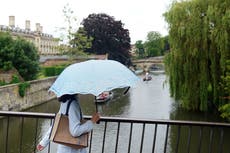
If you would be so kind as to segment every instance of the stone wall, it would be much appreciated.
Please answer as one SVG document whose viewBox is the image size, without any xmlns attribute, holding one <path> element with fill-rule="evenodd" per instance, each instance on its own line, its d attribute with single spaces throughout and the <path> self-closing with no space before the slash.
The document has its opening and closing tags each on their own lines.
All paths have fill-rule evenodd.
<svg viewBox="0 0 230 153">
<path fill-rule="evenodd" d="M 9 85 L 0 87 L 0 110 L 9 111 L 7 110 L 14 111 L 19 111 L 24 110 L 33 106 L 37 105 L 55 98 L 56 96 L 52 93 L 48 93 L 48 90 L 49 88 L 52 84 L 55 81 L 56 77 L 52 77 L 48 78 L 39 80 L 30 81 L 30 86 L 26 89 L 25 96 L 23 97 L 20 96 L 18 90 L 19 89 L 18 84 Z"/>
<path fill-rule="evenodd" d="M 20 79 L 18 80 L 23 81 L 23 79 L 15 68 L 12 68 L 12 69 L 8 71 L 2 71 L 4 70 L 0 69 L 0 81 L 6 83 L 10 83 L 12 80 L 14 75 L 15 75 Z"/>
</svg>

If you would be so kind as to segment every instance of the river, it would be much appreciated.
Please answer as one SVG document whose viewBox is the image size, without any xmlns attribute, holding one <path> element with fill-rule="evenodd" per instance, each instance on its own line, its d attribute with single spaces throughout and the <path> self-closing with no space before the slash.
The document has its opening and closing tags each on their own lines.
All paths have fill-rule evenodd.
<svg viewBox="0 0 230 153">
<path fill-rule="evenodd" d="M 166 75 L 153 75 L 151 81 L 139 83 L 135 88 L 131 88 L 127 95 L 122 94 L 125 89 L 120 89 L 114 90 L 114 96 L 112 100 L 104 104 L 99 104 L 98 109 L 102 116 L 124 117 L 128 118 L 149 119 L 160 119 L 183 120 L 203 121 L 218 122 L 225 122 L 217 113 L 209 112 L 204 113 L 198 112 L 186 111 L 179 108 L 178 105 L 172 97 L 170 97 L 169 88 L 166 79 Z M 80 102 L 84 115 L 91 115 L 96 111 L 94 102 L 93 104 L 94 97 L 90 95 L 80 95 Z M 53 100 L 27 110 L 27 111 L 32 112 L 37 112 L 54 113 L 58 111 L 59 105 L 58 100 Z M 26 150 L 31 150 L 34 141 L 28 137 L 33 134 L 32 130 L 35 123 L 31 123 L 26 125 L 29 127 L 25 127 L 23 141 L 23 153 L 27 153 Z M 38 131 L 39 139 L 42 137 L 49 126 L 50 123 L 46 120 L 39 122 L 39 129 Z M 15 120 L 10 120 L 10 125 L 16 125 L 10 128 L 14 131 L 12 135 L 20 135 L 20 131 L 17 127 L 20 122 Z M 0 124 L 0 136 L 5 134 L 1 134 L 4 130 L 4 124 Z M 11 150 L 12 153 L 18 148 L 17 146 L 13 146 Z M 12 138 L 10 140 L 10 144 L 14 144 L 16 140 Z M 225 135 L 230 136 L 230 131 L 225 131 Z M 156 148 L 156 152 L 159 153 L 161 152 L 160 148 Z M 173 153 L 171 147 L 168 150 L 169 153 Z M 31 122 L 29 118 L 24 122 Z M 97 153 L 96 148 L 92 153 Z M 173 139 L 173 135 L 172 133 L 170 139 Z M 53 153 L 56 151 L 54 146 Z M 173 127 L 170 132 L 173 133 Z M 135 152 L 135 146 L 134 146 L 133 152 Z M 189 153 L 193 153 L 192 149 Z M 110 153 L 108 151 L 104 153 Z M 3 121 L 0 120 L 0 122 L 5 122 Z M 113 127 L 110 128 L 113 129 Z M 160 144 L 157 145 L 160 146 Z"/>
</svg>

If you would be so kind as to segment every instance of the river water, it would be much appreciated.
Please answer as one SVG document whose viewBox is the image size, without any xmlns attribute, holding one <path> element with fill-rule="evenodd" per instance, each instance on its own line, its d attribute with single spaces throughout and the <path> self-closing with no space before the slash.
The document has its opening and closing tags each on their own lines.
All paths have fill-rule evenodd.
<svg viewBox="0 0 230 153">
<path fill-rule="evenodd" d="M 131 88 L 127 95 L 122 94 L 125 89 L 120 89 L 114 90 L 114 96 L 112 100 L 104 104 L 99 104 L 98 109 L 102 116 L 107 116 L 144 119 L 161 119 L 182 120 L 205 121 L 220 122 L 224 122 L 217 113 L 209 112 L 204 113 L 198 112 L 187 111 L 180 109 L 174 99 L 170 97 L 169 90 L 165 75 L 153 75 L 151 81 L 145 82 L 140 82 L 135 88 Z M 29 122 L 25 125 L 22 138 L 23 142 L 22 148 L 19 149 L 24 151 L 22 153 L 31 153 L 31 149 L 35 146 L 34 140 L 30 139 L 31 135 L 34 135 L 34 122 L 30 119 L 25 119 L 24 122 Z M 90 95 L 80 95 L 80 102 L 84 115 L 91 115 L 96 111 L 94 102 L 93 104 L 94 97 Z M 59 104 L 57 100 L 53 100 L 27 110 L 27 111 L 32 112 L 38 112 L 53 113 L 57 112 L 59 108 Z M 20 122 L 13 118 L 10 122 L 10 129 L 11 133 L 9 139 L 10 145 L 15 144 L 19 141 L 20 133 L 22 133 L 20 130 Z M 44 120 L 40 120 L 38 124 L 38 129 L 39 141 L 41 138 L 49 127 L 51 121 Z M 5 120 L 0 120 L 0 146 L 4 146 L 4 131 L 6 127 L 4 125 Z M 160 138 L 164 135 L 158 134 L 159 142 L 157 142 L 156 153 L 160 153 L 163 152 L 162 147 L 164 144 L 163 138 Z M 172 128 L 170 130 L 170 143 L 173 144 L 174 143 L 173 139 L 176 139 L 173 132 L 176 130 Z M 9 153 L 17 153 L 19 148 L 17 145 L 12 145 Z M 131 153 L 139 152 L 138 146 L 132 144 Z M 118 153 L 127 152 L 126 147 L 121 145 L 118 149 Z M 224 131 L 225 133 L 224 139 L 230 138 L 230 133 L 229 129 Z M 121 137 L 125 135 L 125 129 L 128 128 L 127 125 L 122 125 L 124 130 L 121 130 Z M 101 152 L 97 146 L 93 146 L 92 151 L 94 153 Z M 108 131 L 114 131 L 117 129 L 112 125 L 108 125 Z M 113 139 L 113 135 L 117 135 L 112 132 L 112 135 L 107 136 L 106 138 L 108 142 Z M 103 133 L 103 129 L 98 125 L 95 130 L 99 132 L 99 133 Z M 173 147 L 168 146 L 167 153 L 173 153 Z M 143 147 L 144 152 L 151 152 L 149 147 Z M 150 127 L 146 129 L 146 133 L 150 133 L 154 130 Z M 52 153 L 55 153 L 56 147 L 55 145 L 52 145 L 51 150 Z M 110 153 L 110 147 L 105 148 L 105 153 Z M 192 148 L 190 153 L 197 152 L 197 150 Z M 138 131 L 141 127 L 134 127 L 134 132 L 136 130 Z M 186 134 L 183 135 L 183 129 L 181 133 L 183 139 Z M 166 127 L 158 128 L 164 131 Z M 148 138 L 145 143 L 148 144 Z M 1 149 L 0 153 L 5 151 Z M 46 150 L 40 153 L 45 153 L 47 149 Z M 137 140 L 137 144 L 140 142 Z M 226 144 L 224 147 L 228 147 Z M 18 139 L 14 138 L 18 137 Z"/>
</svg>

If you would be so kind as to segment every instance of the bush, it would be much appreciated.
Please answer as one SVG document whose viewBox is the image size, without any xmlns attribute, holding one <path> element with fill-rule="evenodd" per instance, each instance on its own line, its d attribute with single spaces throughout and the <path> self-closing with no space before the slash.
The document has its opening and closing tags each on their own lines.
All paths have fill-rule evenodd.
<svg viewBox="0 0 230 153">
<path fill-rule="evenodd" d="M 44 75 L 49 77 L 50 76 L 54 76 L 58 75 L 64 70 L 66 66 L 53 66 L 49 67 L 43 67 L 43 71 Z"/>
<path fill-rule="evenodd" d="M 19 83 L 20 81 L 19 77 L 17 75 L 13 75 L 12 78 L 11 82 L 9 83 Z"/>
<path fill-rule="evenodd" d="M 47 76 L 55 76 L 55 67 L 45 67 L 44 70 L 44 75 Z"/>
<path fill-rule="evenodd" d="M 31 80 L 36 79 L 38 73 L 40 69 L 39 68 L 39 57 L 37 49 L 34 44 L 31 43 L 24 39 L 20 38 L 13 39 L 9 33 L 6 33 L 0 32 L 0 68 L 7 71 L 15 67 L 24 80 Z"/>
<path fill-rule="evenodd" d="M 26 90 L 30 85 L 30 83 L 28 82 L 23 82 L 19 84 L 19 95 L 22 97 L 26 96 L 25 95 Z"/>
<path fill-rule="evenodd" d="M 0 86 L 3 86 L 8 84 L 3 80 L 0 80 Z"/>
<path fill-rule="evenodd" d="M 3 68 L 1 68 L 5 71 L 11 70 L 13 67 L 13 65 L 11 61 L 8 61 L 3 63 Z"/>
<path fill-rule="evenodd" d="M 228 104 L 226 104 L 220 107 L 219 110 L 221 113 L 221 117 L 222 117 L 229 120 L 230 122 L 230 103 Z"/>
<path fill-rule="evenodd" d="M 65 69 L 65 66 L 59 66 L 55 68 L 55 74 L 58 75 Z"/>
</svg>

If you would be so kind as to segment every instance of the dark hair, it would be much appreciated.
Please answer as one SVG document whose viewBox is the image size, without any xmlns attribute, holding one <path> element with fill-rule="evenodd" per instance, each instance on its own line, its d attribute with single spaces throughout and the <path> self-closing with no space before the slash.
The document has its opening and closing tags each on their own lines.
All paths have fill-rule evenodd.
<svg viewBox="0 0 230 153">
<path fill-rule="evenodd" d="M 58 99 L 59 102 L 63 102 L 64 103 L 69 100 L 76 100 L 76 96 L 78 95 L 74 94 L 70 95 L 72 94 L 66 94 L 64 95 L 63 95 L 60 97 Z"/>
</svg>

